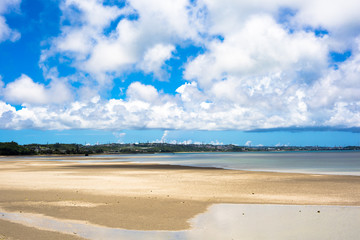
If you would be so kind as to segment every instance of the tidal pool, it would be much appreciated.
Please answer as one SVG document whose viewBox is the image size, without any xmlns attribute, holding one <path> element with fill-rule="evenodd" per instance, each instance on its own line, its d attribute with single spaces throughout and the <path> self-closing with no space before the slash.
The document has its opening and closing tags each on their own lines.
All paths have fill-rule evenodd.
<svg viewBox="0 0 360 240">
<path fill-rule="evenodd" d="M 55 231 L 68 234 L 75 234 L 81 237 L 89 239 L 124 239 L 128 240 L 143 239 L 157 240 L 168 239 L 190 240 L 207 239 L 286 239 L 357 239 L 360 235 L 360 207 L 334 206 L 321 206 L 250 204 L 215 204 L 209 208 L 207 212 L 198 215 L 190 221 L 193 229 L 180 231 L 139 231 L 111 228 L 95 225 L 87 222 L 58 219 L 37 214 L 8 212 L 0 208 L 0 219 L 6 220 L 24 225 L 41 229 Z"/>
</svg>

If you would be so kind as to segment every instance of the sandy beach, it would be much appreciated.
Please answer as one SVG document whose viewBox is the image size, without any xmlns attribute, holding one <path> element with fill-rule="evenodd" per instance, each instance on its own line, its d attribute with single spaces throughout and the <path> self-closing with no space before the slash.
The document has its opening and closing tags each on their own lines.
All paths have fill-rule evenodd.
<svg viewBox="0 0 360 240">
<path fill-rule="evenodd" d="M 59 219 L 69 219 L 83 221 L 102 226 L 136 230 L 181 230 L 190 228 L 189 220 L 198 214 L 205 212 L 208 207 L 216 203 L 245 203 L 307 205 L 329 205 L 360 206 L 360 176 L 320 175 L 241 171 L 210 168 L 200 168 L 179 166 L 124 162 L 82 163 L 76 162 L 40 161 L 34 158 L 0 158 L 0 211 L 32 213 L 41 214 Z M 0 220 L 0 239 L 29 239 L 30 234 L 34 239 L 80 239 L 79 237 L 38 229 L 8 221 Z M 71 160 L 71 157 L 62 157 L 66 160 Z"/>
</svg>

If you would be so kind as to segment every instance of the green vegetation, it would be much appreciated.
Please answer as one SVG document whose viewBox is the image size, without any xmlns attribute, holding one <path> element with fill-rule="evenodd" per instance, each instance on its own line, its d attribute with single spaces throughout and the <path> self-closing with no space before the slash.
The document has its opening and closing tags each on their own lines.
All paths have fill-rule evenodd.
<svg viewBox="0 0 360 240">
<path fill-rule="evenodd" d="M 64 155 L 75 154 L 83 154 L 87 155 L 92 154 L 142 154 L 161 153 L 184 152 L 232 152 L 277 151 L 316 151 L 339 150 L 360 150 L 360 147 L 356 146 L 340 147 L 317 147 L 312 146 L 304 147 L 284 146 L 276 147 L 268 147 L 264 146 L 260 147 L 253 147 L 230 145 L 193 144 L 179 144 L 157 143 L 122 144 L 113 143 L 111 144 L 91 145 L 71 144 L 63 144 L 59 143 L 51 144 L 37 144 L 19 145 L 15 142 L 5 142 L 0 144 L 0 155 L 37 155 L 60 154 Z"/>
<path fill-rule="evenodd" d="M 30 149 L 23 146 L 18 145 L 16 142 L 6 142 L 4 143 L 0 143 L 0 155 L 30 155 L 35 153 Z"/>
</svg>

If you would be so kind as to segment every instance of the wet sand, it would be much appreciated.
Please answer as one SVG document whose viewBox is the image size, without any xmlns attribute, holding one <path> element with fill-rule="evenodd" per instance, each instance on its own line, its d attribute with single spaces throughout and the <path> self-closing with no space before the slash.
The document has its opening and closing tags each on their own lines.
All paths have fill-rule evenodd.
<svg viewBox="0 0 360 240">
<path fill-rule="evenodd" d="M 331 205 L 360 206 L 360 176 L 345 176 L 254 172 L 166 165 L 148 164 L 140 164 L 127 162 L 119 163 L 88 163 L 41 161 L 34 159 L 14 158 L 10 161 L 3 161 L 9 158 L 0 158 L 0 208 L 10 212 L 17 212 L 36 213 L 57 218 L 79 220 L 103 226 L 137 230 L 180 230 L 190 228 L 188 220 L 205 211 L 213 203 L 253 203 L 311 205 Z M 49 234 L 63 234 L 31 228 L 3 220 L 6 224 L 0 224 L 0 239 L 27 239 L 15 234 L 25 234 L 35 230 L 42 236 Z M 39 237 L 36 239 L 57 239 L 53 237 Z M 71 240 L 77 236 L 66 235 Z"/>
<path fill-rule="evenodd" d="M 35 240 L 44 239 L 49 240 L 47 239 L 56 240 L 80 240 L 84 238 L 77 237 L 76 234 L 71 235 L 69 234 L 63 234 L 52 231 L 40 230 L 35 228 L 29 227 L 19 224 L 13 223 L 8 221 L 0 220 L 0 240 L 13 240 L 18 239 Z"/>
</svg>

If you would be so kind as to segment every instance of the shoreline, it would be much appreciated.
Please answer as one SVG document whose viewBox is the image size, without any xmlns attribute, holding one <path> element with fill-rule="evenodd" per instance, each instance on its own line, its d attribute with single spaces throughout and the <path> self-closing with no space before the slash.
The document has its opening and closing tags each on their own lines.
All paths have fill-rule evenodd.
<svg viewBox="0 0 360 240">
<path fill-rule="evenodd" d="M 0 176 L 0 207 L 10 212 L 35 213 L 62 219 L 83 220 L 92 224 L 134 230 L 182 230 L 190 228 L 188 220 L 195 216 L 206 211 L 210 205 L 220 203 L 306 205 L 360 206 L 360 176 L 266 172 L 231 170 L 216 168 L 206 168 L 185 166 L 127 162 L 107 162 L 85 163 L 62 161 L 49 161 L 17 158 L 11 161 L 1 161 Z M 72 157 L 62 157 L 67 160 Z M 0 236 L 4 234 L 0 230 Z"/>
<path fill-rule="evenodd" d="M 237 171 L 251 172 L 268 173 L 283 173 L 296 174 L 319 175 L 344 176 L 360 176 L 360 172 L 352 172 L 348 171 L 340 172 L 329 171 L 327 172 L 323 171 L 323 172 L 307 170 L 303 171 L 299 170 L 284 169 L 273 169 L 269 170 L 265 169 L 242 169 L 230 168 L 218 166 L 199 166 L 188 164 L 174 164 L 167 162 L 152 161 L 148 162 L 144 161 L 132 161 L 132 159 L 136 158 L 140 155 L 150 155 L 141 157 L 143 158 L 150 159 L 164 158 L 167 156 L 160 156 L 163 154 L 173 154 L 171 153 L 156 153 L 154 154 L 114 154 L 116 157 L 111 156 L 112 154 L 93 154 L 89 156 L 85 156 L 81 154 L 77 155 L 38 155 L 6 156 L 0 156 L 0 161 L 11 161 L 24 159 L 29 160 L 40 161 L 67 162 L 82 163 L 88 161 L 95 163 L 117 163 L 142 164 L 148 164 L 157 165 L 166 168 L 165 166 L 172 166 L 175 168 L 179 167 L 199 169 L 215 169 Z M 176 152 L 181 154 L 183 153 L 190 154 L 195 152 Z M 207 153 L 207 152 L 198 152 L 196 153 Z M 315 152 L 324 152 L 322 151 L 312 151 Z M 287 151 L 291 153 L 296 151 Z M 350 152 L 358 152 L 356 151 L 347 151 Z M 266 152 L 257 152 L 260 153 L 268 153 Z M 275 153 L 282 153 L 280 152 L 272 152 Z M 214 152 L 208 152 L 209 154 Z M 38 156 L 41 159 L 37 159 Z M 246 152 L 249 153 L 254 153 L 252 152 Z"/>
</svg>

